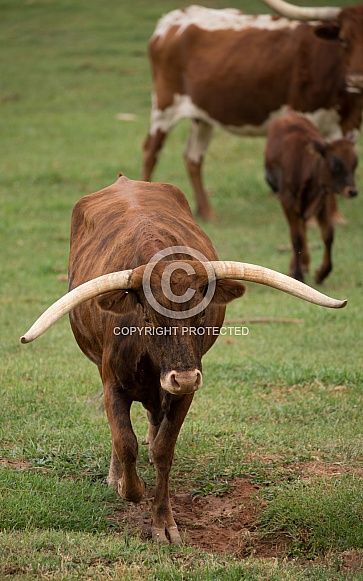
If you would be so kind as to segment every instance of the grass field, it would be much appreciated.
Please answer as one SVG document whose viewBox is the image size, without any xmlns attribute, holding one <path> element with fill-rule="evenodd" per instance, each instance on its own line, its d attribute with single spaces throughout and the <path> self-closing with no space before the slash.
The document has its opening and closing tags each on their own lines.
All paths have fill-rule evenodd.
<svg viewBox="0 0 363 581">
<path fill-rule="evenodd" d="M 0 579 L 189 580 L 258 580 L 279 581 L 363 579 L 362 318 L 362 251 L 363 197 L 339 203 L 348 225 L 337 227 L 333 253 L 334 269 L 321 289 L 329 295 L 350 300 L 346 309 L 337 312 L 323 309 L 272 290 L 251 284 L 245 297 L 229 306 L 227 317 L 231 325 L 252 317 L 297 319 L 301 322 L 242 323 L 250 328 L 247 336 L 220 337 L 204 360 L 204 386 L 195 399 L 178 440 L 171 491 L 205 502 L 226 503 L 232 511 L 189 526 L 195 542 L 176 547 L 155 546 L 127 517 L 133 509 L 106 486 L 111 441 L 106 419 L 92 399 L 101 388 L 97 370 L 78 350 L 66 317 L 32 345 L 20 346 L 19 338 L 46 307 L 66 292 L 70 215 L 77 198 L 114 183 L 120 170 L 131 179 L 140 177 L 141 145 L 148 129 L 151 83 L 146 46 L 159 15 L 188 2 L 132 0 L 0 0 L 0 122 L 1 132 L 0 183 L 1 214 L 0 225 L 1 263 L 0 317 L 1 381 L 0 465 Z M 218 221 L 203 226 L 212 239 L 221 259 L 249 261 L 287 273 L 290 253 L 280 249 L 288 243 L 287 227 L 280 208 L 263 180 L 263 138 L 242 139 L 217 131 L 207 156 L 204 173 Z M 172 131 L 153 179 L 174 183 L 185 192 L 193 208 L 194 204 L 182 157 L 189 124 L 183 121 Z M 231 520 L 238 529 L 238 516 L 251 509 L 252 518 L 242 531 L 238 551 L 198 544 L 198 524 L 201 536 L 225 535 Z M 321 259 L 322 247 L 317 230 L 309 230 L 313 272 Z M 151 489 L 155 475 L 148 465 L 146 448 L 140 446 L 139 471 Z M 146 430 L 145 412 L 135 404 L 132 417 L 140 442 Z M 263 3 L 238 0 L 232 5 L 250 12 L 264 12 Z M 248 499 L 235 496 L 243 483 L 255 489 Z M 212 7 L 231 6 L 226 0 L 203 2 Z M 360 165 L 355 178 L 362 191 L 363 175 Z M 356 149 L 362 159 L 363 142 L 360 136 Z"/>
</svg>

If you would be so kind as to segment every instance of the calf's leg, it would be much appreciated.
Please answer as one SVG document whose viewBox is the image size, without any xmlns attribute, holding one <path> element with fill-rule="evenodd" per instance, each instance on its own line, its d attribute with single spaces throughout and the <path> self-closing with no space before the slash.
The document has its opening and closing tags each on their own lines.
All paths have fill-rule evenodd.
<svg viewBox="0 0 363 581">
<path fill-rule="evenodd" d="M 293 247 L 293 254 L 290 262 L 289 275 L 294 278 L 303 282 L 304 279 L 303 272 L 308 270 L 309 264 L 309 255 L 307 246 L 306 231 L 306 223 L 295 211 L 285 204 L 282 204 L 289 225 L 291 242 Z"/>
<path fill-rule="evenodd" d="M 328 276 L 332 269 L 332 263 L 331 254 L 334 237 L 334 229 L 333 224 L 334 216 L 333 212 L 336 206 L 335 200 L 332 195 L 331 198 L 327 198 L 326 203 L 317 217 L 321 232 L 322 237 L 324 244 L 324 251 L 322 264 L 317 270 L 315 274 L 315 281 L 320 284 Z"/>
</svg>

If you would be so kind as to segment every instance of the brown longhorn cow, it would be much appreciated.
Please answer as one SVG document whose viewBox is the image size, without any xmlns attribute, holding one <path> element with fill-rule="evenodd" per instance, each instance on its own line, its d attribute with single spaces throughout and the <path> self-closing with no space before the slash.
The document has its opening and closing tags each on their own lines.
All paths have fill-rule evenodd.
<svg viewBox="0 0 363 581">
<path fill-rule="evenodd" d="M 329 22 L 305 22 L 267 15 L 246 15 L 234 9 L 215 10 L 196 6 L 172 11 L 161 18 L 149 43 L 149 50 L 153 79 L 153 97 L 150 127 L 143 145 L 143 158 L 142 179 L 149 181 L 166 137 L 174 125 L 182 118 L 192 118 L 191 131 L 185 151 L 186 164 L 196 197 L 198 215 L 207 220 L 214 216 L 202 178 L 202 164 L 214 127 L 219 127 L 238 135 L 264 135 L 269 121 L 290 108 L 308 114 L 326 138 L 338 138 L 353 130 L 357 131 L 361 124 L 363 100 L 363 5 L 341 8 L 298 8 L 280 0 L 263 0 L 289 18 Z"/>
<path fill-rule="evenodd" d="M 69 269 L 69 292 L 48 309 L 21 339 L 24 344 L 35 339 L 66 313 L 70 312 L 71 326 L 78 345 L 88 358 L 97 365 L 102 379 L 105 407 L 111 431 L 112 452 L 108 481 L 128 501 L 140 502 L 146 487 L 136 471 L 138 444 L 130 421 L 130 409 L 133 401 L 140 401 L 146 409 L 149 422 L 148 434 L 149 456 L 156 469 L 156 487 L 152 510 L 152 536 L 157 541 L 180 543 L 181 537 L 173 517 L 169 494 L 169 476 L 177 437 L 195 393 L 202 385 L 202 356 L 214 344 L 224 320 L 225 304 L 243 295 L 245 287 L 235 279 L 257 282 L 271 286 L 320 305 L 339 308 L 347 302 L 332 299 L 285 275 L 251 264 L 219 261 L 214 246 L 194 220 L 187 201 L 181 191 L 171 185 L 133 181 L 121 176 L 113 185 L 79 200 L 73 209 Z"/>
<path fill-rule="evenodd" d="M 357 163 L 353 142 L 347 138 L 336 140 L 329 143 L 325 141 L 311 122 L 295 112 L 291 112 L 271 122 L 268 129 L 265 156 L 265 177 L 272 190 L 277 193 L 289 225 L 293 254 L 290 266 L 290 276 L 303 281 L 303 273 L 308 272 L 310 259 L 306 239 L 306 226 L 309 219 L 315 216 L 320 227 L 325 250 L 322 263 L 315 275 L 316 282 L 321 283 L 332 270 L 331 252 L 334 236 L 334 223 L 335 193 L 339 194 L 346 198 L 354 198 L 358 192 L 354 182 L 354 173 Z"/>
</svg>

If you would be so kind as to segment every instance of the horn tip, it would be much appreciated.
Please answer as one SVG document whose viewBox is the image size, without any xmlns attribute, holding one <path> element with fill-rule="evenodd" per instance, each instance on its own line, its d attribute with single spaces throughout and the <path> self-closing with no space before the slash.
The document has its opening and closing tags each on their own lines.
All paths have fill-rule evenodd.
<svg viewBox="0 0 363 581">
<path fill-rule="evenodd" d="M 25 336 L 20 337 L 20 341 L 22 344 L 26 344 L 32 341 L 31 340 L 31 339 L 26 336 L 28 335 L 23 335 Z"/>
<path fill-rule="evenodd" d="M 338 302 L 341 303 L 338 306 L 338 308 L 343 308 L 347 305 L 348 301 L 349 300 L 343 300 Z"/>
</svg>

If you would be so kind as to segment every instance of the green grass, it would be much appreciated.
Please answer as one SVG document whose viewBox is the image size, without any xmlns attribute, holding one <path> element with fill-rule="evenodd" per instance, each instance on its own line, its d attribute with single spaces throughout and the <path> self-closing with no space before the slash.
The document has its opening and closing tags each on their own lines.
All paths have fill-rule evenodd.
<svg viewBox="0 0 363 581">
<path fill-rule="evenodd" d="M 363 492 L 360 479 L 351 476 L 347 476 L 337 480 L 321 480 L 313 483 L 299 482 L 294 485 L 282 486 L 273 491 L 269 491 L 269 502 L 268 507 L 264 512 L 262 519 L 269 534 L 275 534 L 278 530 L 289 534 L 293 540 L 291 551 L 298 555 L 311 556 L 331 550 L 345 551 L 362 547 L 363 539 L 362 521 L 361 517 L 363 509 Z"/>
<path fill-rule="evenodd" d="M 291 541 L 286 559 L 261 559 L 206 553 L 191 547 L 157 547 L 122 529 L 110 515 L 125 505 L 106 485 L 110 448 L 109 428 L 102 412 L 91 400 L 101 387 L 97 370 L 77 348 L 66 317 L 32 345 L 20 346 L 19 339 L 44 309 L 66 291 L 70 215 L 77 198 L 114 183 L 119 171 L 137 180 L 141 165 L 141 145 L 148 128 L 151 86 L 146 44 L 160 15 L 176 7 L 170 0 L 125 2 L 87 0 L 0 0 L 0 131 L 2 142 L 0 165 L 1 220 L 0 361 L 0 575 L 1 579 L 209 580 L 283 581 L 363 579 L 359 566 L 344 566 L 348 559 L 357 564 L 363 557 L 362 475 L 362 254 L 363 198 L 339 202 L 348 224 L 337 227 L 333 253 L 334 269 L 321 289 L 329 295 L 350 300 L 346 309 L 332 312 L 256 285 L 249 285 L 246 297 L 229 305 L 227 318 L 236 321 L 255 317 L 301 319 L 303 323 L 240 323 L 249 326 L 249 336 L 221 337 L 204 359 L 204 386 L 195 399 L 178 440 L 172 478 L 172 489 L 197 495 L 231 491 L 235 477 L 246 476 L 261 487 L 255 496 L 261 510 L 254 534 L 270 537 L 284 533 Z M 279 249 L 288 242 L 287 226 L 278 203 L 269 192 L 263 178 L 264 138 L 242 139 L 217 131 L 205 161 L 205 177 L 219 220 L 203 227 L 212 239 L 221 258 L 257 263 L 287 273 L 290 254 Z M 182 156 L 189 123 L 181 122 L 169 137 L 154 178 L 177 184 L 195 207 Z M 326 468 L 338 463 L 342 473 L 332 477 L 311 473 L 307 479 L 304 466 L 313 463 Z M 151 488 L 154 482 L 154 470 L 148 465 L 146 448 L 140 446 L 139 472 Z M 323 254 L 317 230 L 309 229 L 313 273 Z M 137 403 L 131 412 L 139 441 L 146 433 L 145 411 Z M 263 3 L 239 0 L 234 6 L 253 12 L 264 12 Z M 227 0 L 210 0 L 203 4 L 215 7 L 231 6 Z M 135 121 L 119 121 L 120 112 L 136 115 Z M 362 191 L 362 167 L 357 167 L 357 183 Z M 356 145 L 362 158 L 362 136 Z M 313 285 L 312 273 L 306 282 Z"/>
</svg>

